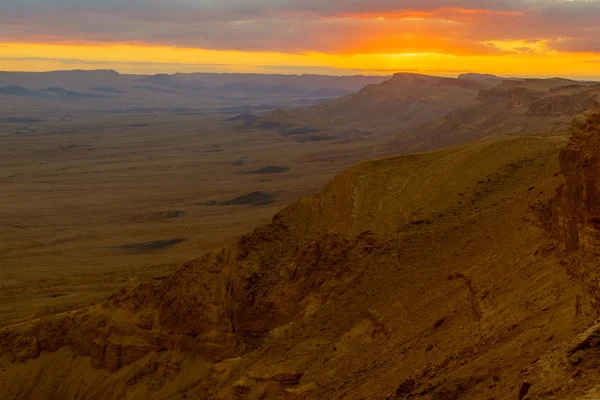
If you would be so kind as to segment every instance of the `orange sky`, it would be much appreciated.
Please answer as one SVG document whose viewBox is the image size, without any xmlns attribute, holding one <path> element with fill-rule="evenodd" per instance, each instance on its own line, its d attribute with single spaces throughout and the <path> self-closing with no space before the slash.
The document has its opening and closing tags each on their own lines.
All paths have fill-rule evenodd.
<svg viewBox="0 0 600 400">
<path fill-rule="evenodd" d="M 261 0 L 246 0 L 257 9 L 214 8 L 199 10 L 182 1 L 180 10 L 129 8 L 115 12 L 111 9 L 66 8 L 71 0 L 56 1 L 66 7 L 39 8 L 45 3 L 37 0 L 20 0 L 32 3 L 26 9 L 15 0 L 15 4 L 0 7 L 0 70 L 21 71 L 43 71 L 63 69 L 114 69 L 123 73 L 223 72 L 355 74 L 387 74 L 404 71 L 453 76 L 465 72 L 482 72 L 508 76 L 561 76 L 577 78 L 600 78 L 600 41 L 596 37 L 600 8 L 597 0 L 552 2 L 554 8 L 526 8 L 524 0 L 503 1 L 499 9 L 466 8 L 461 1 L 441 1 L 449 7 L 420 9 L 414 7 L 384 7 L 390 2 L 380 1 L 351 3 L 365 6 L 359 9 L 305 9 L 299 6 L 303 1 L 281 1 L 290 8 L 262 13 Z M 220 0 L 231 4 L 240 5 L 232 0 Z"/>
<path fill-rule="evenodd" d="M 414 53 L 384 54 L 361 52 L 350 55 L 340 55 L 319 53 L 289 54 L 278 52 L 259 52 L 197 49 L 135 44 L 77 44 L 0 43 L 1 69 L 15 71 L 47 71 L 61 69 L 115 69 L 124 73 L 197 72 L 234 72 L 283 73 L 386 74 L 403 71 L 419 72 L 450 76 L 469 71 L 485 72 L 501 75 L 599 77 L 600 58 L 592 53 L 563 53 L 552 51 L 529 54 L 501 55 L 471 55 L 457 56 L 446 53 Z M 520 45 L 518 43 L 497 43 L 508 48 Z"/>
</svg>

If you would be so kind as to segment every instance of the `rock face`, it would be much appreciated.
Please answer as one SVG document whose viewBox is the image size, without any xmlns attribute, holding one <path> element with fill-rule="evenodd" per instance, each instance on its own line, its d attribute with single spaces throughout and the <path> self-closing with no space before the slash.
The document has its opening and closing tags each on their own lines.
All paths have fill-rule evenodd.
<svg viewBox="0 0 600 400">
<path fill-rule="evenodd" d="M 557 222 L 559 239 L 562 249 L 568 251 L 578 251 L 578 258 L 572 272 L 583 281 L 596 314 L 600 300 L 600 287 L 598 262 L 600 255 L 600 99 L 598 99 L 591 110 L 574 118 L 572 125 L 573 136 L 567 148 L 561 152 L 560 163 L 566 182 L 558 191 L 557 198 Z"/>
<path fill-rule="evenodd" d="M 380 84 L 367 86 L 359 92 L 324 103 L 295 110 L 280 110 L 266 114 L 252 125 L 259 128 L 279 131 L 286 136 L 288 132 L 297 132 L 294 136 L 298 139 L 308 132 L 318 130 L 320 136 L 353 139 L 384 140 L 385 146 L 399 153 L 412 153 L 433 150 L 468 143 L 482 139 L 510 135 L 534 135 L 568 131 L 572 118 L 590 108 L 596 96 L 600 95 L 600 85 L 557 78 L 541 79 L 506 80 L 489 77 L 451 79 L 411 74 L 396 74 L 393 78 Z"/>
<path fill-rule="evenodd" d="M 383 131 L 405 132 L 440 119 L 452 111 L 473 106 L 479 91 L 483 84 L 475 81 L 445 78 L 405 73 L 407 74 L 397 74 L 382 84 L 368 85 L 358 92 L 322 104 L 290 111 L 279 110 L 268 114 L 259 121 L 264 128 L 273 127 L 279 129 L 304 127 L 308 122 L 312 128 L 323 129 L 334 127 L 339 128 L 343 131 L 360 131 L 377 133 Z"/>
<path fill-rule="evenodd" d="M 537 99 L 530 104 L 527 113 L 528 116 L 547 118 L 548 117 L 569 117 L 577 114 L 586 111 L 594 100 L 594 90 L 586 91 L 579 91 L 575 93 L 571 93 L 567 90 L 563 90 L 565 94 L 558 90 L 556 90 L 548 95 L 540 99 Z"/>
<path fill-rule="evenodd" d="M 560 399 L 592 400 L 600 397 L 600 380 L 598 376 L 598 365 L 600 365 L 600 325 L 598 321 L 586 330 L 592 320 L 600 315 L 600 98 L 590 110 L 574 118 L 572 125 L 572 137 L 569 144 L 560 154 L 560 165 L 566 181 L 557 191 L 555 222 L 560 248 L 567 254 L 562 263 L 577 283 L 582 285 L 583 295 L 578 299 L 577 312 L 581 321 L 574 329 L 579 334 L 557 346 L 548 354 L 542 357 L 531 366 L 521 379 L 528 385 L 526 396 L 521 398 L 529 400 Z"/>
<path fill-rule="evenodd" d="M 277 216 L 272 224 L 258 229 L 240 239 L 236 245 L 210 253 L 181 267 L 176 273 L 159 281 L 144 283 L 134 290 L 124 291 L 113 296 L 101 305 L 37 321 L 0 332 L 0 355 L 9 354 L 13 363 L 35 359 L 43 352 L 54 352 L 66 346 L 77 355 L 90 357 L 94 367 L 114 372 L 139 360 L 155 351 L 170 351 L 177 350 L 200 355 L 211 362 L 220 362 L 226 359 L 239 356 L 259 346 L 270 330 L 287 324 L 297 317 L 311 312 L 311 308 L 326 302 L 329 297 L 337 294 L 365 268 L 357 262 L 367 257 L 378 245 L 375 239 L 366 234 L 348 241 L 336 234 L 325 235 L 315 241 L 304 241 L 290 233 L 290 227 L 280 222 L 281 216 Z M 135 337 L 134 343 L 121 339 Z"/>
</svg>

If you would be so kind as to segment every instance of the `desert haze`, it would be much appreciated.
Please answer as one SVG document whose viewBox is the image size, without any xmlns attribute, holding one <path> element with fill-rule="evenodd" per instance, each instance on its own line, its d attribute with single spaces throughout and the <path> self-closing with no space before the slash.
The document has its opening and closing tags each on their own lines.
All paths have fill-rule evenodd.
<svg viewBox="0 0 600 400">
<path fill-rule="evenodd" d="M 8 400 L 245 399 L 591 400 L 600 398 L 599 258 L 600 252 L 600 82 L 559 78 L 507 78 L 470 72 L 453 78 L 401 72 L 387 76 L 354 76 L 193 73 L 132 75 L 108 70 L 48 72 L 1 72 L 0 82 L 0 398 Z"/>
<path fill-rule="evenodd" d="M 361 88 L 366 83 L 384 81 L 382 77 L 270 76 L 204 74 L 165 76 L 125 76 L 112 71 L 64 71 L 47 73 L 0 73 L 0 101 L 3 105 L 0 120 L 2 203 L 0 292 L 0 326 L 77 307 L 100 300 L 119 288 L 132 287 L 143 281 L 164 275 L 184 262 L 231 241 L 269 219 L 279 208 L 314 192 L 338 171 L 356 162 L 383 153 L 376 144 L 298 143 L 273 132 L 246 128 L 244 117 L 295 104 L 298 100 L 327 101 L 322 96 L 339 96 Z"/>
</svg>

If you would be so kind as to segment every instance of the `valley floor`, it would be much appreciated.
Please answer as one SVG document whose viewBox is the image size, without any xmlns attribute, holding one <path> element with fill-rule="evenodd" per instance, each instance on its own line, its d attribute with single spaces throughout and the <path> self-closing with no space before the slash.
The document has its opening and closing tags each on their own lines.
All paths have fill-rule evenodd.
<svg viewBox="0 0 600 400">
<path fill-rule="evenodd" d="M 358 161 L 383 153 L 364 144 L 314 143 L 299 143 L 273 132 L 241 129 L 237 124 L 221 122 L 224 116 L 125 115 L 108 116 L 100 113 L 71 113 L 68 120 L 51 120 L 36 124 L 36 130 L 25 129 L 0 136 L 0 326 L 92 304 L 119 290 L 168 274 L 185 262 L 199 256 L 204 252 L 235 241 L 238 236 L 270 220 L 278 210 L 303 196 L 313 194 L 338 172 Z M 210 202 L 225 202 L 256 192 L 269 194 L 268 201 L 257 204 L 243 202 L 230 206 L 209 206 Z M 278 173 L 245 173 L 260 170 L 268 165 L 289 168 Z"/>
</svg>

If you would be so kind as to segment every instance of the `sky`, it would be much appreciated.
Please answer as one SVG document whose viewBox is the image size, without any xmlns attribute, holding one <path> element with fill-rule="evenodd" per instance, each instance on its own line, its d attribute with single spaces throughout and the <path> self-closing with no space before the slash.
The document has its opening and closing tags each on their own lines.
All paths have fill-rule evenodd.
<svg viewBox="0 0 600 400">
<path fill-rule="evenodd" d="M 341 75 L 413 72 L 452 76 L 466 72 L 491 73 L 506 76 L 559 76 L 584 79 L 600 79 L 600 0 L 162 0 L 0 0 L 0 70 L 37 71 L 76 69 L 114 69 L 123 73 L 224 72 L 301 74 L 308 73 Z"/>
</svg>

